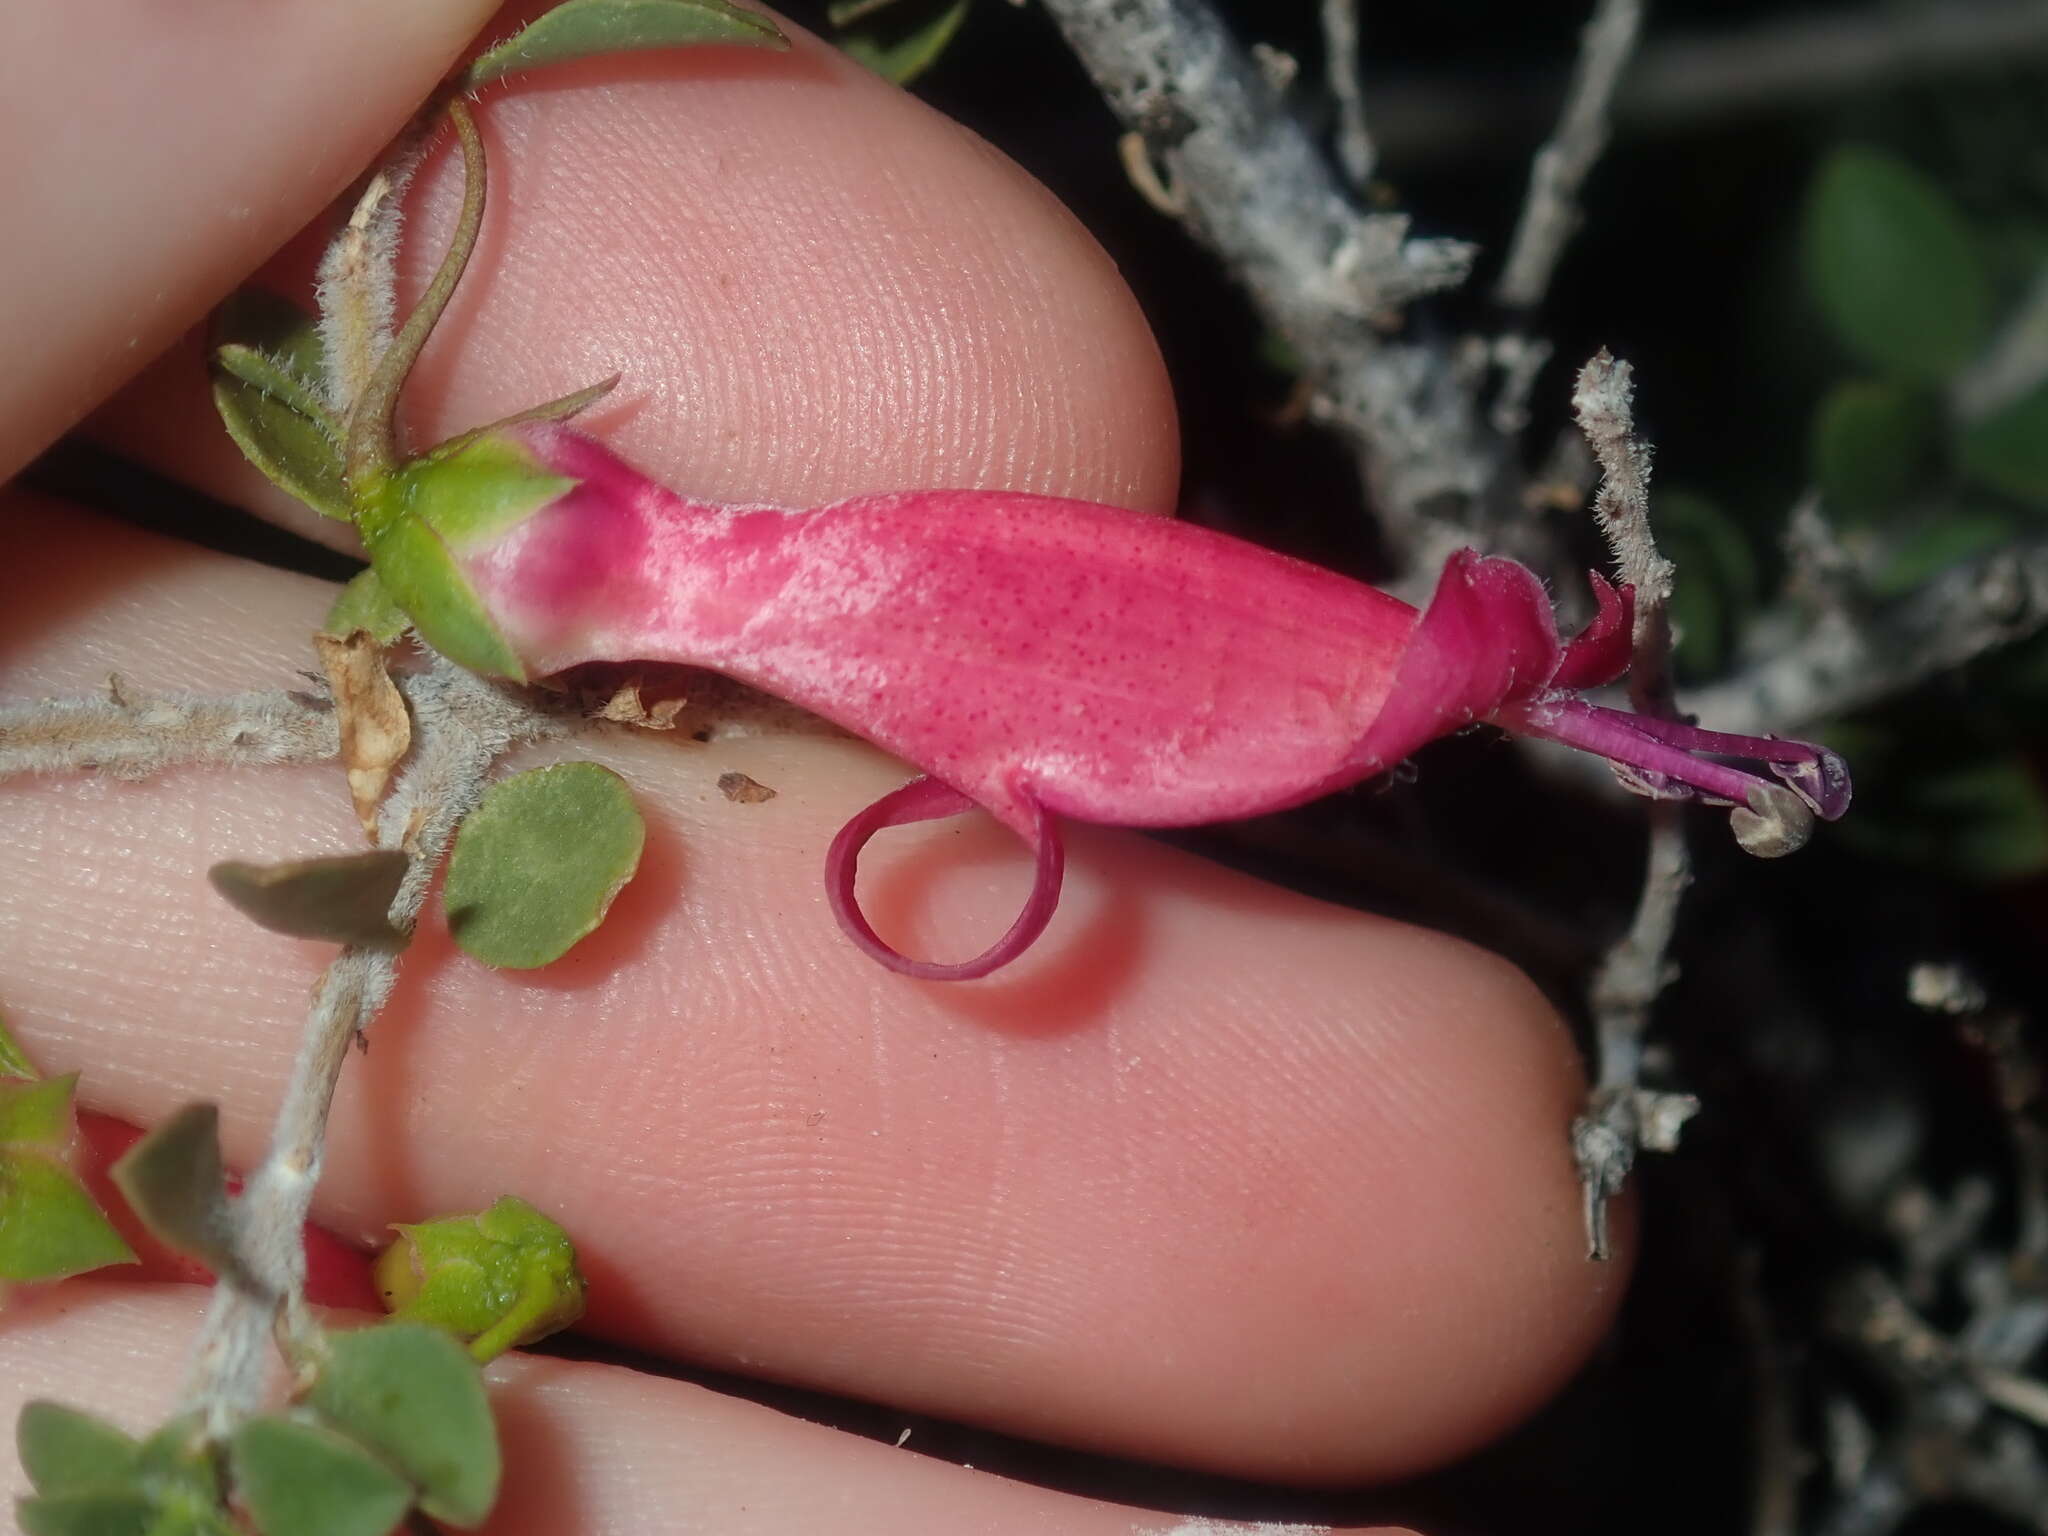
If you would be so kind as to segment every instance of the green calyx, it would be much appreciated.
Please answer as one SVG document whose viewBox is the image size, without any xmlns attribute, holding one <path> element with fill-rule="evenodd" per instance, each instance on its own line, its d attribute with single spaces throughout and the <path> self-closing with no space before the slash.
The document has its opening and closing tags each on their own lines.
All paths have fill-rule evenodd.
<svg viewBox="0 0 2048 1536">
<path fill-rule="evenodd" d="M 357 525 L 384 595 L 409 617 L 427 643 L 449 659 L 480 674 L 527 681 L 524 665 L 461 569 L 457 554 L 507 531 L 574 488 L 579 482 L 549 472 L 518 442 L 501 436 L 487 435 L 465 439 L 449 451 L 431 453 L 373 481 L 359 484 Z"/>
</svg>

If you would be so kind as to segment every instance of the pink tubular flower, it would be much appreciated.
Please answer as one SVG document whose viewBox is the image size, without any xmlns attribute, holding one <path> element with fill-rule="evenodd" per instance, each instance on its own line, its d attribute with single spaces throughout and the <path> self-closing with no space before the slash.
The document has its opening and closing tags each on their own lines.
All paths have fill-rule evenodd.
<svg viewBox="0 0 2048 1536">
<path fill-rule="evenodd" d="M 1817 745 L 1715 733 L 1593 705 L 1580 692 L 1616 679 L 1628 664 L 1631 594 L 1592 576 L 1599 614 L 1579 637 L 1561 643 L 1542 583 L 1518 563 L 1465 551 L 1451 558 L 1425 611 L 1332 572 L 1187 524 L 1090 503 L 998 491 L 918 491 L 858 497 L 808 511 L 695 503 L 649 481 L 591 438 L 558 424 L 529 423 L 473 437 L 397 471 L 362 527 L 383 583 L 436 647 L 478 670 L 531 678 L 594 660 L 667 660 L 715 670 L 808 708 L 923 770 L 852 820 L 828 853 L 828 888 L 837 918 L 861 948 L 898 972 L 931 980 L 982 977 L 1022 953 L 1047 924 L 1064 866 L 1057 817 L 1136 827 L 1188 826 L 1284 809 L 1378 774 L 1433 739 L 1478 721 L 1566 743 L 1605 757 L 1637 792 L 1733 805 L 1737 834 L 1755 853 L 1785 853 L 1847 808 L 1850 786 L 1841 760 Z M 874 934 L 853 894 L 858 853 L 877 831 L 980 806 L 1017 833 L 1036 854 L 1035 888 L 1012 928 L 979 957 L 952 965 L 906 959 Z"/>
</svg>

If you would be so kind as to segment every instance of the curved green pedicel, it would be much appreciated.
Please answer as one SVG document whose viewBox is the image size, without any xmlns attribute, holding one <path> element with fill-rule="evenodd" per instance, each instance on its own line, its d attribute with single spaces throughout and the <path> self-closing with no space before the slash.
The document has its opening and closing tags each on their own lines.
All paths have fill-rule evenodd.
<svg viewBox="0 0 2048 1536">
<path fill-rule="evenodd" d="M 526 682 L 525 668 L 461 570 L 456 552 L 507 531 L 574 488 L 579 482 L 546 471 L 521 444 L 495 434 L 462 440 L 406 464 L 394 473 L 358 487 L 358 528 L 381 586 L 436 651 L 471 671 Z"/>
</svg>

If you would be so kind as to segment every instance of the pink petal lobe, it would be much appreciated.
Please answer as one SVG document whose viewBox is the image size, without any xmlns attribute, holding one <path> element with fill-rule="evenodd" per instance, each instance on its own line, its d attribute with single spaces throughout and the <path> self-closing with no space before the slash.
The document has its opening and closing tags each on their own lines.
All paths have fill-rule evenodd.
<svg viewBox="0 0 2048 1536">
<path fill-rule="evenodd" d="M 855 887 L 859 855 L 872 836 L 882 829 L 960 814 L 978 808 L 973 800 L 935 779 L 922 776 L 889 793 L 849 821 L 833 841 L 827 856 L 827 893 L 834 915 L 857 947 L 883 965 L 902 974 L 925 980 L 971 980 L 985 976 L 1016 958 L 1040 936 L 1056 908 L 1064 872 L 1064 850 L 1055 819 L 1036 805 L 1033 830 L 1027 840 L 1036 855 L 1033 887 L 1025 905 L 1007 932 L 986 950 L 970 960 L 951 964 L 912 960 L 879 938 L 858 904 Z"/>
<path fill-rule="evenodd" d="M 1398 762 L 1428 742 L 1490 715 L 1505 703 L 1541 687 L 1559 670 L 1561 653 L 1549 598 L 1536 576 L 1513 560 L 1481 556 L 1468 548 L 1448 559 L 1431 602 L 1414 628 L 1385 705 L 1355 750 L 1356 778 Z"/>
<path fill-rule="evenodd" d="M 1598 606 L 1595 616 L 1580 633 L 1567 643 L 1557 669 L 1550 681 L 1553 687 L 1573 691 L 1599 687 L 1615 681 L 1628 669 L 1631 660 L 1634 590 L 1631 585 L 1616 589 L 1597 570 L 1587 573 Z"/>
</svg>

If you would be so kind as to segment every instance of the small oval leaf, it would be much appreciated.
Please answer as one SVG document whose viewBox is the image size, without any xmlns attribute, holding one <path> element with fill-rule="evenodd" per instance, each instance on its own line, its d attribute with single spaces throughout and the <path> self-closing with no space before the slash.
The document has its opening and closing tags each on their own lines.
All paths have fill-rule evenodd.
<svg viewBox="0 0 2048 1536">
<path fill-rule="evenodd" d="M 429 1515 L 462 1528 L 473 1528 L 489 1514 L 497 1495 L 502 1463 L 494 1423 L 478 1366 L 450 1335 L 420 1324 L 402 1322 L 330 1334 L 327 1355 L 306 1399 L 334 1428 L 373 1451 L 406 1476 L 419 1491 L 421 1508 Z"/>
<path fill-rule="evenodd" d="M 242 1424 L 229 1445 L 235 1490 L 262 1536 L 388 1536 L 413 1502 L 412 1485 L 359 1445 L 329 1428 L 280 1417 L 261 1417 Z"/>
<path fill-rule="evenodd" d="M 468 92 L 517 72 L 603 54 L 706 44 L 723 44 L 786 49 L 789 43 L 771 18 L 723 0 L 567 0 L 513 36 L 485 51 L 471 64 L 461 83 Z"/>
<path fill-rule="evenodd" d="M 17 1521 L 24 1536 L 156 1536 L 160 1511 L 156 1503 L 142 1494 L 80 1492 L 21 1499 L 16 1506 Z"/>
<path fill-rule="evenodd" d="M 396 849 L 377 849 L 355 854 L 314 858 L 268 866 L 227 860 L 210 868 L 207 877 L 218 893 L 254 922 L 271 931 L 296 937 L 350 945 L 390 949 L 402 948 L 407 940 L 389 921 L 389 911 L 409 865 L 408 855 Z"/>
<path fill-rule="evenodd" d="M 1963 429 L 1958 447 L 1964 473 L 1975 481 L 2038 506 L 2048 506 L 2048 384 Z"/>
<path fill-rule="evenodd" d="M 46 1399 L 25 1404 L 17 1421 L 16 1440 L 20 1463 L 38 1493 L 49 1495 L 82 1491 L 132 1490 L 138 1474 L 138 1442 L 117 1427 L 93 1416 Z"/>
<path fill-rule="evenodd" d="M 621 776 L 594 763 L 572 763 L 527 772 L 496 783 L 459 829 L 449 860 L 443 898 L 452 935 L 465 952 L 491 966 L 524 969 L 550 964 L 598 926 L 616 895 L 637 870 L 645 838 L 645 825 Z"/>
<path fill-rule="evenodd" d="M 1835 150 L 1818 171 L 1808 197 L 1803 234 L 1803 254 L 1809 286 L 1844 346 L 1869 364 L 1922 380 L 1941 380 L 1968 361 L 1985 340 L 1991 309 L 1989 285 L 1980 254 L 1958 208 L 1936 183 L 1908 163 L 1875 148 L 1851 145 Z"/>
<path fill-rule="evenodd" d="M 1923 391 L 1890 379 L 1858 379 L 1839 383 L 1822 402 L 1813 421 L 1810 442 L 1811 472 L 1835 521 L 1845 522 L 1905 511 L 1930 464 L 1937 424 L 1933 403 Z"/>
<path fill-rule="evenodd" d="M 111 1166 L 111 1178 L 150 1233 L 169 1246 L 196 1259 L 218 1273 L 238 1273 L 241 1267 L 234 1246 L 234 1221 L 226 1190 L 224 1167 L 218 1141 L 218 1109 L 211 1103 L 192 1103 L 147 1134 Z"/>
</svg>

